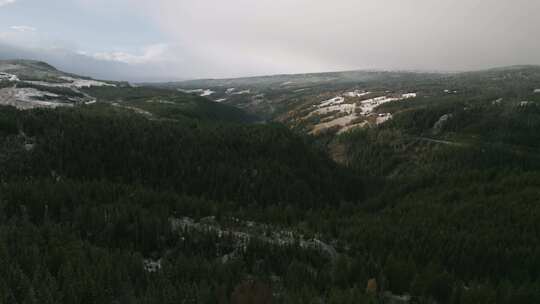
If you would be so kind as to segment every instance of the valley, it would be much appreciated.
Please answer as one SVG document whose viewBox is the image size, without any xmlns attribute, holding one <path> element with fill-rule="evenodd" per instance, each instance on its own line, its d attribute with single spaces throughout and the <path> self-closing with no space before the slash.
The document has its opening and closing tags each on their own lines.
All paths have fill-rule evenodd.
<svg viewBox="0 0 540 304">
<path fill-rule="evenodd" d="M 462 73 L 425 73 L 361 71 L 145 84 L 105 81 L 64 73 L 42 61 L 0 61 L 0 278 L 0 295 L 14 303 L 30 297 L 73 303 L 239 303 L 247 296 L 277 303 L 536 303 L 540 298 L 539 232 L 540 154 L 540 93 L 540 67 L 523 66 Z"/>
</svg>

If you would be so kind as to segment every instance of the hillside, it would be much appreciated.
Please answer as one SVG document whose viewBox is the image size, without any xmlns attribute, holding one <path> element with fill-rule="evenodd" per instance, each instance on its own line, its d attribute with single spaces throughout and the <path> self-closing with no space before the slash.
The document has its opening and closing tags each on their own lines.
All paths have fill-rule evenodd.
<svg viewBox="0 0 540 304">
<path fill-rule="evenodd" d="M 174 84 L 184 90 L 202 89 L 213 91 L 212 98 L 224 98 L 223 93 L 233 97 L 223 101 L 284 123 L 301 134 L 313 134 L 317 143 L 325 148 L 335 160 L 344 164 L 364 180 L 367 199 L 358 207 L 350 207 L 324 217 L 313 215 L 317 227 L 325 227 L 353 248 L 354 256 L 363 260 L 380 260 L 378 280 L 387 283 L 386 288 L 394 292 L 420 295 L 444 303 L 529 303 L 538 300 L 538 266 L 531 257 L 540 255 L 535 249 L 540 228 L 536 223 L 540 209 L 537 203 L 540 186 L 537 182 L 540 162 L 537 131 L 540 121 L 540 68 L 535 66 L 516 66 L 474 72 L 429 74 L 386 72 L 355 72 L 339 78 L 336 74 L 279 76 L 250 79 L 195 81 Z M 244 94 L 233 95 L 236 90 Z"/>
<path fill-rule="evenodd" d="M 93 102 L 64 101 L 61 106 L 42 105 L 39 97 L 25 102 L 5 98 L 12 106 L 0 106 L 0 302 L 15 303 L 353 303 L 535 303 L 540 301 L 540 204 L 540 139 L 537 131 L 540 124 L 540 68 L 524 66 L 456 74 L 392 72 L 351 72 L 281 76 L 228 80 L 209 80 L 147 86 L 94 80 L 62 73 L 41 62 L 3 62 L 3 89 L 17 90 L 31 85 L 48 92 L 60 84 L 63 92 L 79 92 Z M 83 81 L 93 82 L 91 86 L 77 87 Z M 259 116 L 268 121 L 264 124 L 256 123 Z M 40 74 L 41 80 L 28 78 Z"/>
<path fill-rule="evenodd" d="M 173 90 L 159 89 L 144 87 L 136 87 L 124 82 L 118 82 L 102 81 L 62 72 L 43 62 L 24 60 L 7 60 L 0 62 L 0 105 L 7 105 L 22 109 L 68 107 L 87 105 L 98 103 L 137 113 L 150 119 L 209 119 L 221 121 L 233 120 L 239 122 L 254 121 L 258 119 L 232 107 L 215 103 L 203 98 L 199 98 Z"/>
<path fill-rule="evenodd" d="M 533 93 L 540 87 L 540 67 L 532 66 L 517 66 L 483 71 L 460 73 L 430 73 L 359 71 L 315 74 L 285 75 L 249 78 L 216 80 L 197 80 L 177 83 L 157 84 L 161 87 L 175 88 L 195 94 L 203 94 L 216 101 L 235 106 L 270 120 L 277 120 L 305 133 L 342 133 L 352 128 L 374 126 L 390 119 L 398 112 L 425 106 L 432 102 L 443 100 L 447 103 L 460 101 L 469 102 L 483 98 L 491 102 L 503 98 L 505 104 L 519 104 L 523 101 L 537 101 L 540 94 Z"/>
</svg>

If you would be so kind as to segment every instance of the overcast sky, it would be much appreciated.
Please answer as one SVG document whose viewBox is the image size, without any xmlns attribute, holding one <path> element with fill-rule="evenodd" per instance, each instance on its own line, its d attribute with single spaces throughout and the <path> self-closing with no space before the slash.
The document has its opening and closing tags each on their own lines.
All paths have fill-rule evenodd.
<svg viewBox="0 0 540 304">
<path fill-rule="evenodd" d="M 0 0 L 0 58 L 27 57 L 48 61 L 67 71 L 103 78 L 137 81 L 146 80 L 170 80 L 207 77 L 229 77 L 358 69 L 447 70 L 468 70 L 519 64 L 540 64 L 540 0 L 244 0 Z"/>
</svg>

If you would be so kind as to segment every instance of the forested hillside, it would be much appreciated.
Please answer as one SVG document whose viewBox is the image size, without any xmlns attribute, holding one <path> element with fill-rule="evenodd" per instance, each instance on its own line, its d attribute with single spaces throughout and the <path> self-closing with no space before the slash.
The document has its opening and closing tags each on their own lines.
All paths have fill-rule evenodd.
<svg viewBox="0 0 540 304">
<path fill-rule="evenodd" d="M 0 192 L 2 227 L 1 255 L 2 273 L 0 288 L 3 300 L 12 303 L 42 302 L 90 303 L 115 301 L 165 303 L 184 300 L 209 302 L 231 298 L 231 294 L 252 276 L 266 288 L 272 275 L 283 277 L 294 262 L 294 256 L 314 269 L 331 265 L 319 249 L 291 244 L 281 246 L 281 237 L 275 242 L 251 241 L 230 262 L 222 263 L 220 257 L 237 251 L 233 243 L 235 234 L 220 240 L 211 229 L 172 231 L 172 219 L 214 217 L 221 222 L 229 222 L 233 219 L 252 220 L 293 230 L 306 211 L 332 207 L 343 202 L 356 202 L 363 196 L 362 183 L 355 175 L 331 161 L 323 152 L 312 148 L 307 141 L 280 125 L 246 125 L 231 123 L 218 123 L 186 117 L 182 120 L 152 120 L 112 106 L 97 104 L 73 109 L 19 111 L 12 108 L 1 108 L 2 141 L 0 156 L 2 188 Z M 145 262 L 159 260 L 162 271 L 156 273 L 145 271 Z M 284 298 L 294 288 L 282 283 Z M 268 225 L 262 236 L 276 230 Z"/>
<path fill-rule="evenodd" d="M 313 135 L 293 121 L 257 123 L 258 119 L 230 106 L 168 88 L 133 87 L 126 84 L 91 86 L 78 89 L 82 94 L 95 98 L 96 102 L 52 109 L 39 107 L 22 111 L 13 107 L 0 107 L 0 303 L 437 303 L 540 303 L 540 153 L 538 129 L 540 123 L 539 96 L 533 89 L 540 73 L 533 66 L 453 75 L 400 73 L 394 78 L 375 73 L 358 84 L 359 89 L 346 88 L 355 78 L 328 84 L 360 106 L 375 102 L 363 126 L 339 131 L 333 127 Z M 304 95 L 305 109 L 320 105 L 321 100 Z M 364 94 L 368 91 L 388 94 L 384 99 Z M 313 81 L 333 82 L 323 76 L 311 75 Z M 393 114 L 375 124 L 384 112 Z M 280 85 L 283 78 L 271 82 Z"/>
</svg>

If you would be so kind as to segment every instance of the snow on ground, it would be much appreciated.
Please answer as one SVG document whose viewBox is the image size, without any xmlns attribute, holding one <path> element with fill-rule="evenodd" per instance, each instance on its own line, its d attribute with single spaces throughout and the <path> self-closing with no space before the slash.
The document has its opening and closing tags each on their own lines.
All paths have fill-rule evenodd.
<svg viewBox="0 0 540 304">
<path fill-rule="evenodd" d="M 174 102 L 165 100 L 148 100 L 145 102 L 150 103 L 168 104 L 175 104 Z"/>
<path fill-rule="evenodd" d="M 25 67 L 22 66 L 17 64 L 5 63 L 4 63 L 0 65 L 0 71 L 2 72 L 9 71 L 18 70 Z"/>
<path fill-rule="evenodd" d="M 179 89 L 177 90 L 180 91 L 184 93 L 193 94 L 197 94 L 202 97 L 210 96 L 211 95 L 215 93 L 216 92 L 209 89 L 193 89 L 189 90 Z"/>
<path fill-rule="evenodd" d="M 203 91 L 200 95 L 202 97 L 209 96 L 215 93 L 215 92 L 209 89 L 207 89 Z"/>
<path fill-rule="evenodd" d="M 389 120 L 393 117 L 391 113 L 383 113 L 378 115 L 376 119 L 376 124 L 378 125 L 383 123 Z"/>
<path fill-rule="evenodd" d="M 359 117 L 356 113 L 352 113 L 350 114 L 342 117 L 336 118 L 330 121 L 321 123 L 316 125 L 313 129 L 312 133 L 317 133 L 323 130 L 328 129 L 334 127 L 345 127 L 351 123 L 353 121 Z"/>
<path fill-rule="evenodd" d="M 536 94 L 540 93 L 540 89 L 535 89 L 534 92 Z"/>
<path fill-rule="evenodd" d="M 249 89 L 245 90 L 232 93 L 232 95 L 239 95 L 250 94 L 251 92 L 251 90 Z"/>
<path fill-rule="evenodd" d="M 177 89 L 182 92 L 191 94 L 192 93 L 201 93 L 205 91 L 202 89 L 193 89 L 191 90 Z"/>
<path fill-rule="evenodd" d="M 116 87 L 116 85 L 100 81 L 84 79 L 70 77 L 66 76 L 59 77 L 71 83 L 67 86 L 73 87 L 80 88 L 95 86 L 107 86 Z"/>
<path fill-rule="evenodd" d="M 226 90 L 226 94 L 230 95 L 231 94 L 237 89 L 234 88 L 230 88 Z"/>
<path fill-rule="evenodd" d="M 493 101 L 492 100 L 492 105 L 494 105 L 501 104 L 504 99 L 503 98 L 499 98 L 497 99 Z"/>
<path fill-rule="evenodd" d="M 215 102 L 219 103 L 223 102 L 227 100 L 227 98 L 223 98 L 215 100 Z"/>
<path fill-rule="evenodd" d="M 136 107 L 124 105 L 117 103 L 112 103 L 113 106 L 126 109 L 133 111 L 138 114 L 151 117 L 153 114 L 147 111 Z"/>
<path fill-rule="evenodd" d="M 332 245 L 324 242 L 317 238 L 304 235 L 291 230 L 281 230 L 274 226 L 248 221 L 242 221 L 236 218 L 228 219 L 236 224 L 232 227 L 222 227 L 213 216 L 202 219 L 198 222 L 190 218 L 169 218 L 171 230 L 179 235 L 183 241 L 188 236 L 190 231 L 198 231 L 215 234 L 219 238 L 227 237 L 232 239 L 234 250 L 222 257 L 222 262 L 226 262 L 247 251 L 249 243 L 254 240 L 274 246 L 298 246 L 301 248 L 315 250 L 324 254 L 333 260 L 338 256 L 338 253 Z"/>
<path fill-rule="evenodd" d="M 407 94 L 402 94 L 401 97 L 391 97 L 383 96 L 369 99 L 362 101 L 361 102 L 361 106 L 360 106 L 363 115 L 368 115 L 372 113 L 378 107 L 383 104 L 394 101 L 398 101 L 417 97 L 417 93 L 405 93 Z"/>
<path fill-rule="evenodd" d="M 417 97 L 417 93 L 405 93 L 407 94 L 402 94 L 402 99 L 416 98 Z"/>
<path fill-rule="evenodd" d="M 19 78 L 15 75 L 7 73 L 1 72 L 0 73 L 0 81 L 3 80 L 11 81 L 15 82 L 19 81 Z"/>
<path fill-rule="evenodd" d="M 363 97 L 368 95 L 372 93 L 370 92 L 368 92 L 356 90 L 351 92 L 347 92 L 343 95 L 347 97 L 353 97 L 351 98 L 358 97 Z"/>
<path fill-rule="evenodd" d="M 59 95 L 52 93 L 48 93 L 32 88 L 14 88 L 15 92 L 14 98 L 18 100 L 30 101 L 34 98 L 40 98 L 44 97 L 51 98 L 59 97 Z"/>
<path fill-rule="evenodd" d="M 37 85 L 43 86 L 54 87 L 77 88 L 82 88 L 96 86 L 107 86 L 116 87 L 116 85 L 100 81 L 84 79 L 70 77 L 66 76 L 62 76 L 61 79 L 67 81 L 63 83 L 48 82 L 46 81 L 26 81 L 26 82 Z"/>
<path fill-rule="evenodd" d="M 319 106 L 317 107 L 321 108 L 334 105 L 341 104 L 345 101 L 345 98 L 341 97 L 337 97 L 321 102 Z"/>
<path fill-rule="evenodd" d="M 368 124 L 369 126 L 369 122 L 365 121 L 362 122 L 350 125 L 345 126 L 345 127 L 338 131 L 338 134 L 342 134 L 350 130 L 357 128 L 362 128 L 367 126 Z"/>
<path fill-rule="evenodd" d="M 32 88 L 19 88 L 13 87 L 11 88 L 6 88 L 0 89 L 0 104 L 13 106 L 19 109 L 23 110 L 43 107 L 54 108 L 61 106 L 72 106 L 73 104 L 62 102 L 59 100 L 55 100 L 55 98 L 59 98 L 60 96 L 56 94 L 51 93 L 42 91 Z M 39 100 L 41 98 L 49 99 L 47 101 Z"/>
<path fill-rule="evenodd" d="M 379 97 L 369 99 L 362 101 L 360 107 L 362 115 L 366 115 L 366 116 L 372 113 L 375 109 L 381 105 L 389 102 L 401 100 L 399 98 L 383 96 Z"/>
<path fill-rule="evenodd" d="M 376 108 L 385 103 L 404 100 L 417 97 L 417 93 L 407 93 L 399 95 L 381 96 L 348 104 L 344 103 L 346 98 L 340 96 L 322 102 L 318 105 L 313 105 L 317 109 L 308 114 L 305 118 L 309 118 L 313 115 L 323 115 L 338 112 L 348 114 L 344 116 L 330 119 L 332 120 L 322 122 L 314 126 L 312 133 L 317 133 L 325 129 L 336 127 L 341 128 L 338 134 L 357 127 L 363 127 L 369 124 L 368 121 L 352 124 L 352 122 L 362 117 L 366 117 L 374 115 Z M 379 125 L 393 118 L 391 113 L 376 114 L 375 123 Z M 344 93 L 344 96 L 351 97 L 362 97 L 372 93 L 371 92 L 356 91 Z M 356 111 L 358 107 L 361 111 Z"/>
<path fill-rule="evenodd" d="M 311 113 L 311 115 L 316 114 L 322 115 L 334 112 L 348 113 L 349 114 L 354 113 L 356 109 L 356 104 L 339 104 L 330 106 L 322 108 L 321 108 Z"/>
</svg>

